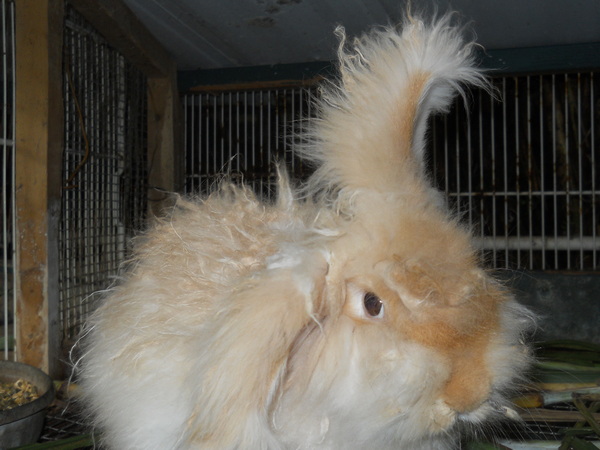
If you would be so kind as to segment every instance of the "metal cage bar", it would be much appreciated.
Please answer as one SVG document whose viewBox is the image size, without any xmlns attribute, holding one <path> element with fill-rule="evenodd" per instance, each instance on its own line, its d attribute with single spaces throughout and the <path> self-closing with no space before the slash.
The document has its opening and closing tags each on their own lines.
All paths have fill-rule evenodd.
<svg viewBox="0 0 600 450">
<path fill-rule="evenodd" d="M 1 124 L 0 147 L 2 151 L 2 169 L 0 174 L 2 186 L 2 228 L 1 257 L 2 283 L 1 292 L 2 300 L 1 304 L 0 323 L 2 331 L 0 338 L 3 359 L 15 359 L 14 346 L 16 339 L 15 321 L 16 301 L 16 282 L 14 274 L 16 231 L 15 200 L 15 139 L 14 135 L 15 125 L 15 25 L 14 1 L 8 0 L 0 0 L 0 8 L 2 32 L 1 38 L 2 52 L 1 68 L 2 72 L 1 97 Z"/>
<path fill-rule="evenodd" d="M 284 161 L 294 170 L 294 176 L 301 178 L 306 176 L 308 170 L 296 156 L 292 142 L 299 121 L 307 119 L 304 112 L 310 110 L 311 88 L 293 88 L 227 92 L 190 94 L 183 97 L 185 129 L 184 142 L 186 150 L 185 167 L 185 192 L 190 193 L 209 193 L 225 175 L 232 181 L 243 180 L 262 196 L 269 199 L 272 195 L 276 177 L 275 162 Z"/>
<path fill-rule="evenodd" d="M 60 227 L 60 314 L 63 339 L 68 342 L 76 337 L 84 320 L 93 309 L 94 293 L 100 292 L 111 284 L 127 254 L 129 240 L 143 225 L 147 204 L 146 78 L 105 41 L 73 8 L 67 7 L 65 17 L 64 44 L 64 95 L 65 129 L 63 167 L 62 217 Z"/>
<path fill-rule="evenodd" d="M 479 230 L 476 241 L 485 260 L 495 267 L 540 270 L 593 270 L 598 268 L 597 222 L 598 218 L 596 185 L 597 181 L 596 128 L 600 119 L 594 107 L 598 102 L 598 73 L 590 72 L 497 78 L 493 81 L 503 102 L 497 102 L 486 92 L 475 92 L 467 111 L 458 101 L 448 118 L 436 118 L 433 123 L 432 153 L 448 155 L 444 161 L 438 157 L 433 168 L 438 183 L 446 193 L 450 207 L 459 211 L 469 226 Z M 471 144 L 477 141 L 480 148 L 476 158 L 464 164 L 463 153 L 472 154 Z M 472 186 L 460 179 L 472 172 L 479 172 L 478 183 Z M 478 127 L 471 126 L 477 120 Z"/>
</svg>

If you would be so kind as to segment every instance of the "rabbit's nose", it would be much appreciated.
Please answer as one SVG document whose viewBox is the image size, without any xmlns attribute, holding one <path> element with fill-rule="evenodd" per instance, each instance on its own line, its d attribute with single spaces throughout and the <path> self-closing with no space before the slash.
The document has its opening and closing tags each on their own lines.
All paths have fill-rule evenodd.
<svg viewBox="0 0 600 450">
<path fill-rule="evenodd" d="M 491 389 L 491 382 L 487 367 L 482 363 L 469 358 L 462 361 L 455 361 L 454 367 L 451 375 L 444 389 L 442 399 L 450 408 L 458 413 L 467 413 L 475 410 L 481 406 L 489 397 Z"/>
</svg>

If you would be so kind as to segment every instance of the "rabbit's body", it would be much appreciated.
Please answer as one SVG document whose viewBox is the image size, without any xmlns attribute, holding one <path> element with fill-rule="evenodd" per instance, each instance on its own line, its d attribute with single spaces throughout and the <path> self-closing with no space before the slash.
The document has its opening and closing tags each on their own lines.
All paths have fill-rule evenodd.
<svg viewBox="0 0 600 450">
<path fill-rule="evenodd" d="M 402 30 L 382 29 L 354 42 L 351 53 L 340 50 L 342 82 L 324 91 L 319 116 L 304 153 L 319 164 L 304 193 L 310 200 L 299 201 L 283 174 L 276 204 L 261 204 L 247 189 L 227 185 L 204 201 L 180 200 L 171 217 L 150 231 L 141 242 L 123 282 L 114 289 L 90 321 L 84 337 L 80 376 L 86 402 L 106 444 L 113 449 L 274 448 L 405 448 L 442 449 L 455 447 L 459 430 L 505 414 L 504 397 L 528 362 L 527 349 L 520 341 L 528 316 L 479 266 L 468 234 L 444 209 L 439 195 L 429 184 L 423 168 L 425 122 L 431 111 L 445 110 L 460 82 L 485 83 L 472 65 L 471 44 L 465 45 L 447 17 L 429 26 L 411 19 Z"/>
</svg>

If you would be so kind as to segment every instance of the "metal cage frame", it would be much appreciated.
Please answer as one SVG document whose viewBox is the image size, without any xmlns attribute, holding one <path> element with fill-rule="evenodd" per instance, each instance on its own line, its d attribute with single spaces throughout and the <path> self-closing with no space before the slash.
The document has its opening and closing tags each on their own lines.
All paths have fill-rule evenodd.
<svg viewBox="0 0 600 450">
<path fill-rule="evenodd" d="M 459 213 L 467 225 L 475 231 L 475 240 L 487 265 L 496 268 L 540 270 L 597 270 L 600 263 L 599 237 L 600 209 L 598 205 L 598 133 L 600 117 L 595 106 L 600 103 L 600 78 L 596 72 L 496 76 L 493 80 L 496 92 L 473 90 L 466 108 L 459 98 L 449 115 L 433 117 L 430 134 L 429 167 L 436 185 L 446 196 L 449 208 Z M 302 121 L 311 118 L 310 98 L 317 93 L 314 87 L 299 86 L 295 88 L 189 93 L 183 97 L 186 159 L 186 192 L 205 193 L 226 173 L 242 178 L 263 196 L 269 197 L 275 173 L 273 161 L 286 160 L 294 177 L 304 178 L 308 170 L 295 155 L 293 137 Z"/>
<path fill-rule="evenodd" d="M 1 39 L 2 51 L 1 67 L 2 75 L 1 95 L 2 99 L 2 106 L 0 145 L 2 152 L 2 169 L 1 173 L 2 193 L 2 231 L 1 254 L 2 283 L 1 292 L 2 297 L 0 319 L 2 334 L 0 340 L 2 344 L 3 359 L 15 359 L 13 350 L 16 339 L 15 321 L 16 301 L 16 281 L 14 274 L 16 231 L 16 218 L 14 209 L 15 201 L 15 111 L 15 19 L 14 0 L 0 0 L 0 9 L 2 33 Z"/>
</svg>

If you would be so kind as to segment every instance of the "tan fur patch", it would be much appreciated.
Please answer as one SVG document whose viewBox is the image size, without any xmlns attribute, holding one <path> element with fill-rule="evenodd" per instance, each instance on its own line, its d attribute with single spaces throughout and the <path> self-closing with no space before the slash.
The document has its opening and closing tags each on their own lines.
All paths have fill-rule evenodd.
<svg viewBox="0 0 600 450">
<path fill-rule="evenodd" d="M 489 393 L 491 380 L 485 357 L 488 349 L 490 338 L 499 327 L 497 304 L 504 299 L 497 293 L 486 292 L 480 281 L 469 271 L 465 274 L 447 274 L 413 263 L 408 266 L 398 267 L 401 263 L 396 263 L 394 272 L 396 281 L 414 296 L 423 300 L 417 309 L 413 309 L 409 319 L 398 315 L 398 325 L 411 340 L 436 351 L 450 367 L 450 374 L 441 396 L 448 405 L 457 411 L 464 412 L 476 409 L 485 399 Z M 467 297 L 462 301 L 456 301 L 461 294 Z"/>
</svg>

